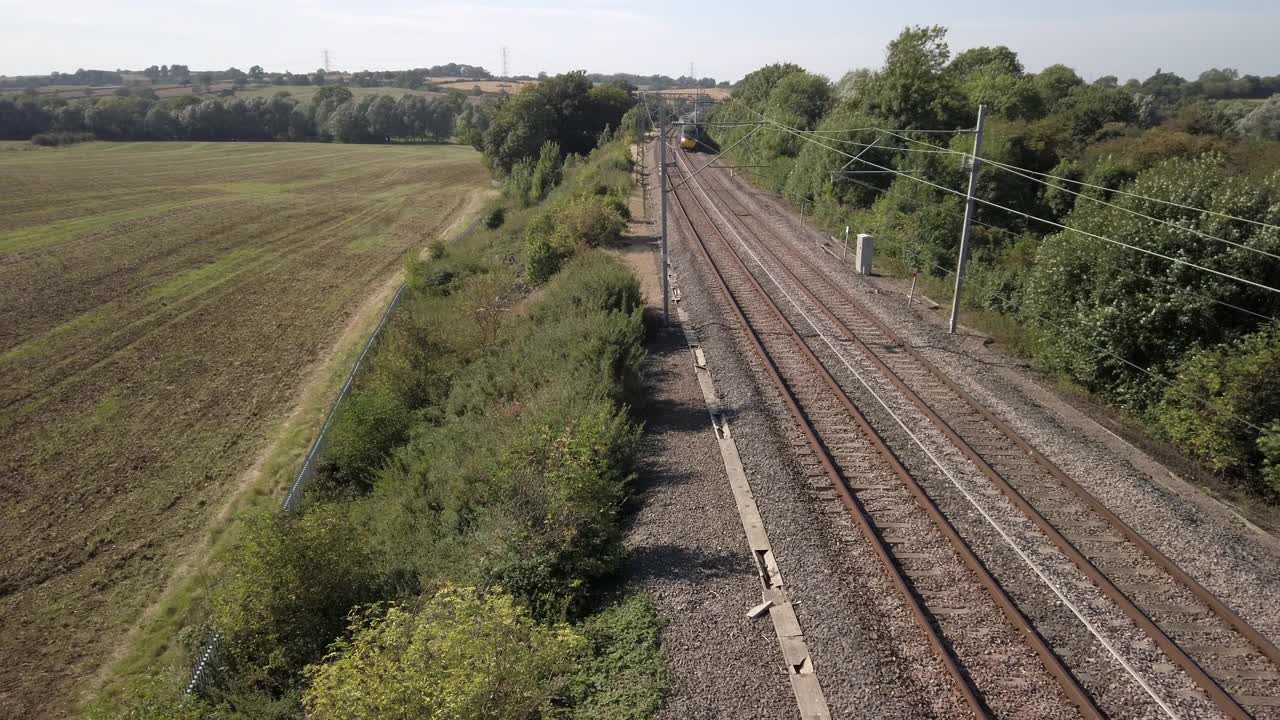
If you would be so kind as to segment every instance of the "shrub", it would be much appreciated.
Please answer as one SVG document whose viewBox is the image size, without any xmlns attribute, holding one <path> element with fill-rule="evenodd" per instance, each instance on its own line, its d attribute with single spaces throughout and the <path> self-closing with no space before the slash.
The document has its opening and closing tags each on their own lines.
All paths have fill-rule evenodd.
<svg viewBox="0 0 1280 720">
<path fill-rule="evenodd" d="M 483 219 L 484 226 L 489 229 L 496 229 L 502 226 L 505 220 L 505 212 L 504 208 L 499 206 L 491 209 L 486 213 Z"/>
<path fill-rule="evenodd" d="M 559 695 L 565 674 L 587 650 L 586 640 L 567 626 L 540 627 L 509 596 L 499 592 L 483 595 L 472 589 L 445 588 L 416 612 L 393 605 L 384 612 L 370 611 L 352 623 L 353 639 L 337 643 L 327 663 L 307 669 L 312 684 L 303 697 L 309 719 L 318 720 L 371 720 L 389 718 L 421 718 L 425 720 L 469 720 L 476 718 L 519 720 L 550 714 L 553 700 Z"/>
<path fill-rule="evenodd" d="M 542 201 L 561 182 L 563 166 L 559 144 L 548 140 L 542 147 L 532 175 L 527 203 L 531 205 Z"/>
<path fill-rule="evenodd" d="M 57 147 L 93 141 L 96 139 L 94 134 L 89 132 L 55 131 L 37 134 L 31 137 L 30 142 L 35 145 L 49 147 Z"/>
<path fill-rule="evenodd" d="M 327 436 L 328 444 L 323 453 L 320 471 L 326 479 L 338 485 L 367 491 L 375 473 L 388 453 L 406 440 L 412 419 L 412 415 L 401 394 L 382 384 L 370 384 L 357 389 L 345 400 Z"/>
<path fill-rule="evenodd" d="M 1262 427 L 1280 417 L 1280 330 L 1271 328 L 1246 337 L 1240 341 L 1196 352 L 1179 364 L 1173 384 L 1169 386 L 1160 405 L 1154 412 L 1156 424 L 1166 436 L 1192 455 L 1204 461 L 1216 471 L 1241 476 L 1255 475 L 1262 466 L 1266 448 L 1260 447 L 1259 433 L 1235 417 Z M 1269 436 L 1264 443 L 1274 442 Z"/>
<path fill-rule="evenodd" d="M 593 251 L 584 254 L 571 261 L 563 278 L 548 287 L 543 299 L 535 308 L 535 315 L 546 320 L 562 314 L 580 314 L 585 311 L 631 313 L 644 304 L 637 278 L 629 269 L 612 257 L 600 251 Z"/>
<path fill-rule="evenodd" d="M 1262 477 L 1271 493 L 1280 495 L 1280 419 L 1271 423 L 1260 436 L 1258 442 L 1258 451 L 1263 459 Z"/>
<path fill-rule="evenodd" d="M 560 256 L 552 248 L 548 238 L 541 236 L 534 236 L 527 240 L 525 260 L 525 269 L 529 282 L 535 285 L 543 284 L 560 269 Z"/>
<path fill-rule="evenodd" d="M 1180 363 L 1189 350 L 1231 342 L 1256 329 L 1256 322 L 1229 306 L 1246 307 L 1268 316 L 1280 312 L 1280 302 L 1275 294 L 1176 265 L 1164 259 L 1065 231 L 1045 238 L 1025 282 L 1024 316 L 1036 331 L 1037 357 L 1050 370 L 1062 372 L 1088 389 L 1131 410 L 1145 412 L 1161 400 L 1165 387 L 1140 369 L 1166 372 Z M 1111 198 L 1116 208 L 1078 199 L 1065 225 L 1261 284 L 1280 273 L 1280 262 L 1258 253 L 1224 248 L 1220 243 L 1192 240 L 1191 232 L 1230 237 L 1245 247 L 1272 254 L 1280 250 L 1280 236 L 1206 213 L 1191 214 L 1169 205 L 1158 206 L 1126 195 Z M 1280 187 L 1270 182 L 1258 187 L 1227 173 L 1214 155 L 1195 160 L 1169 160 L 1145 171 L 1127 188 L 1130 192 L 1263 222 L 1280 222 Z M 1161 225 L 1137 216 L 1135 212 L 1169 222 Z"/>
<path fill-rule="evenodd" d="M 446 243 L 441 239 L 436 239 L 431 242 L 429 248 L 429 255 L 431 259 L 436 260 L 443 259 L 447 251 Z"/>
<path fill-rule="evenodd" d="M 594 582 L 616 570 L 622 558 L 620 511 L 630 477 L 640 430 L 606 400 L 565 397 L 558 403 L 542 402 L 540 415 L 529 419 L 503 451 L 495 479 L 496 496 L 505 499 L 508 523 L 497 532 L 504 548 L 496 554 L 491 580 L 526 600 L 541 617 L 553 617 L 580 606 Z"/>
<path fill-rule="evenodd" d="M 670 684 L 670 676 L 659 649 L 659 624 L 655 608 L 648 596 L 634 593 L 590 616 L 577 626 L 590 645 L 591 654 L 578 665 L 567 692 L 571 708 L 568 715 L 576 720 L 594 720 L 601 717 L 616 720 L 647 720 L 657 715 Z"/>
<path fill-rule="evenodd" d="M 503 184 L 503 192 L 505 196 L 518 202 L 523 206 L 528 206 L 533 186 L 534 162 L 532 158 L 525 158 L 514 164 Z"/>
<path fill-rule="evenodd" d="M 625 228 L 625 219 L 608 196 L 589 195 L 576 198 L 565 207 L 560 208 L 556 221 L 556 245 L 561 248 L 596 247 L 616 242 Z"/>
<path fill-rule="evenodd" d="M 242 677 L 256 678 L 255 685 L 272 693 L 290 687 L 306 664 L 319 660 L 332 640 L 343 632 L 350 609 L 380 596 L 380 581 L 372 572 L 372 558 L 354 538 L 345 504 L 311 506 L 301 517 L 265 511 L 247 518 L 243 535 L 232 549 L 229 565 L 234 572 L 214 588 L 212 600 L 215 624 L 223 634 L 228 663 Z"/>
</svg>

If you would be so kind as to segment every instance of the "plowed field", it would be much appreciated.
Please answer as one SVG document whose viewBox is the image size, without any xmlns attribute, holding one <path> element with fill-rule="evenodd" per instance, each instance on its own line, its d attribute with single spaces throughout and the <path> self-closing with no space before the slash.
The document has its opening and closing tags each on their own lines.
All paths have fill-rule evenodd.
<svg viewBox="0 0 1280 720">
<path fill-rule="evenodd" d="M 66 716 L 83 681 L 102 663 L 145 608 L 155 601 L 176 566 L 287 413 L 306 375 L 334 344 L 361 302 L 384 287 L 409 253 L 418 251 L 468 212 L 488 179 L 475 152 L 458 146 L 368 146 L 268 143 L 96 143 L 66 149 L 0 153 L 0 552 L 0 717 L 45 718 Z"/>
</svg>

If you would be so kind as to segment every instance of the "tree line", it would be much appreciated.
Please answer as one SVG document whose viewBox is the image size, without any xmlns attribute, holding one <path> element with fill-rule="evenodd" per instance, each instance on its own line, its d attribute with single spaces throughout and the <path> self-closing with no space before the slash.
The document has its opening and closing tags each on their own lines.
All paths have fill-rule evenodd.
<svg viewBox="0 0 1280 720">
<path fill-rule="evenodd" d="M 327 72 L 322 68 L 313 73 L 269 72 L 260 65 L 253 65 L 247 72 L 233 66 L 225 70 L 206 70 L 194 72 L 185 64 L 154 64 L 132 74 L 142 74 L 153 84 L 168 82 L 184 85 L 190 83 L 194 77 L 203 77 L 212 82 L 221 81 L 251 80 L 257 82 L 267 81 L 276 84 L 312 84 L 318 72 L 322 85 Z M 77 85 L 100 86 L 121 85 L 125 83 L 124 75 L 132 71 L 120 70 L 111 71 L 78 69 L 73 73 L 52 72 L 46 75 L 8 77 L 0 76 L 0 88 L 34 88 L 47 85 Z M 415 79 L 421 86 L 431 77 L 489 79 L 493 77 L 484 67 L 455 63 L 448 63 L 429 67 L 402 70 L 364 71 L 352 74 L 367 81 L 376 79 L 380 84 L 407 79 Z M 297 78 L 297 82 L 285 82 L 285 78 Z M 396 84 L 395 86 L 410 88 L 409 85 Z"/>
<path fill-rule="evenodd" d="M 717 120 L 754 124 L 763 115 L 798 131 L 792 133 L 766 123 L 731 153 L 759 169 L 758 182 L 781 191 L 834 232 L 850 225 L 878 235 L 900 269 L 920 272 L 936 294 L 949 293 L 947 275 L 955 267 L 967 174 L 959 159 L 972 150 L 972 133 L 947 131 L 974 126 L 979 103 L 988 108 L 977 196 L 994 205 L 978 205 L 965 303 L 1035 357 L 1041 366 L 1138 416 L 1154 431 L 1223 476 L 1252 491 L 1280 498 L 1280 330 L 1280 295 L 1223 275 L 1273 287 L 1280 276 L 1280 234 L 1266 226 L 1280 223 L 1280 95 L 1252 104 L 1233 99 L 1275 93 L 1280 77 L 1262 78 L 1214 68 L 1190 82 L 1166 72 L 1121 84 L 1107 76 L 1089 84 L 1064 64 L 1029 73 L 1009 47 L 978 47 L 952 55 L 941 27 L 911 27 L 889 44 L 883 68 L 853 70 L 835 83 L 795 65 L 770 65 L 747 75 L 713 117 Z M 713 128 L 714 140 L 726 148 L 754 127 Z M 873 128 L 897 129 L 896 137 Z"/>
<path fill-rule="evenodd" d="M 586 76 L 594 82 L 603 84 L 616 83 L 623 83 L 635 86 L 641 86 L 655 90 L 678 88 L 729 88 L 731 84 L 727 81 L 717 82 L 715 78 L 709 77 L 698 78 L 690 76 L 682 76 L 675 78 L 664 75 L 642 75 L 627 73 L 615 73 L 611 74 L 591 73 Z"/>
<path fill-rule="evenodd" d="M 72 101 L 28 96 L 0 97 L 0 138 L 22 140 L 45 134 L 87 133 L 104 140 L 312 140 L 348 142 L 390 142 L 393 138 L 445 142 L 451 137 L 454 121 L 467 103 L 465 95 L 456 92 L 435 99 L 409 94 L 397 98 L 387 94 L 356 97 L 346 88 L 330 85 L 319 90 L 304 102 L 284 91 L 268 97 L 205 98 L 182 96 L 160 99 L 126 92 L 115 96 Z"/>
</svg>

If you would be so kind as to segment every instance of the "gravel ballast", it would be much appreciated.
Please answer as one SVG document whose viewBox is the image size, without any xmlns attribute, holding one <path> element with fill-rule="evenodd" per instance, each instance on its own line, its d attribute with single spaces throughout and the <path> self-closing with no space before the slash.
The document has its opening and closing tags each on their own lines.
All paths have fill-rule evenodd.
<svg viewBox="0 0 1280 720">
<path fill-rule="evenodd" d="M 1228 509 L 1181 482 L 1170 482 L 1169 471 L 1151 458 L 1112 436 L 1019 367 L 1016 361 L 970 337 L 947 335 L 919 304 L 909 312 L 896 282 L 853 275 L 851 269 L 812 244 L 821 237 L 811 229 L 800 230 L 795 216 L 767 193 L 737 185 L 733 194 L 777 227 L 784 227 L 789 252 L 800 252 L 825 269 L 828 277 L 850 291 L 863 304 L 1063 470 L 1264 634 L 1276 639 L 1280 613 L 1274 601 L 1280 586 L 1280 558 L 1274 538 L 1264 535 Z"/>
</svg>

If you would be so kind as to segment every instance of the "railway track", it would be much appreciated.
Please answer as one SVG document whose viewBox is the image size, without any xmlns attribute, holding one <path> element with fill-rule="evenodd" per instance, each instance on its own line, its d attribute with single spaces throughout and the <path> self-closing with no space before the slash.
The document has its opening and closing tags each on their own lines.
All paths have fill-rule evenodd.
<svg viewBox="0 0 1280 720">
<path fill-rule="evenodd" d="M 994 607 L 973 603 L 975 582 L 1005 618 L 1005 634 L 986 626 L 979 633 L 989 655 L 1027 659 L 1009 647 L 1008 630 L 1020 637 L 1060 687 L 1059 699 L 1069 701 L 1085 716 L 1114 715 L 1280 717 L 1280 651 L 1169 560 L 869 312 L 822 267 L 750 210 L 748 203 L 710 168 L 673 194 L 704 257 L 722 281 L 722 290 L 749 333 L 754 322 L 765 337 L 785 336 L 797 350 L 773 349 L 783 359 L 773 377 L 784 396 L 794 391 L 791 408 L 826 477 L 851 513 L 863 513 L 862 534 L 880 547 L 881 560 L 905 595 L 915 594 L 918 622 L 936 625 L 938 655 L 953 677 L 975 714 L 1020 715 L 1000 681 L 1001 669 L 972 656 L 974 617 L 995 618 Z M 1083 633 L 1060 608 L 1039 607 L 1033 612 L 1048 641 L 1018 608 L 1019 601 L 1036 603 L 1025 572 L 1014 580 L 1012 600 L 932 499 L 959 490 L 981 515 L 987 513 L 934 456 L 930 458 L 950 481 L 916 480 L 894 453 L 908 454 L 901 437 L 887 444 L 827 368 L 843 364 L 856 375 L 859 368 L 899 396 L 899 413 L 911 409 L 931 426 L 978 476 L 1061 554 L 1056 566 L 1022 558 L 1090 630 Z M 1077 592 L 1086 586 L 1101 593 L 1143 637 L 1133 648 L 1116 647 L 1126 636 L 1115 617 L 1092 615 L 1078 608 L 1090 600 Z M 1160 709 L 1131 704 L 1119 682 L 1098 666 L 1098 660 L 1118 660 Z M 805 337 L 787 320 L 786 300 L 820 338 Z M 854 419 L 865 442 L 852 444 L 841 414 Z M 1076 573 L 1074 598 L 1065 589 L 1067 560 Z M 1180 687 L 1175 678 L 1160 679 L 1179 670 L 1195 687 Z M 813 369 L 809 376 L 787 353 L 802 355 Z M 896 477 L 897 483 L 850 481 L 869 476 Z M 724 232 L 728 230 L 756 264 L 754 269 Z M 756 342 L 758 353 L 769 359 L 768 343 Z M 915 508 L 896 521 L 885 510 L 900 512 Z M 920 449 L 931 452 L 898 420 Z M 954 517 L 964 502 L 946 504 Z M 729 213 L 715 208 L 714 194 Z"/>
<path fill-rule="evenodd" d="M 676 208 L 718 281 L 723 295 L 796 422 L 798 441 L 813 453 L 807 472 L 816 491 L 837 497 L 885 569 L 954 689 L 975 716 L 1055 716 L 1049 709 L 1076 706 L 1084 717 L 1102 717 L 1088 696 L 935 505 L 905 469 L 754 276 L 712 218 L 710 205 L 689 187 L 673 193 Z M 1030 698 L 1025 691 L 1032 685 L 1041 691 Z"/>
<path fill-rule="evenodd" d="M 1094 583 L 1208 694 L 1222 713 L 1230 717 L 1280 718 L 1280 649 L 1062 471 L 852 297 L 850 293 L 801 252 L 783 256 L 762 241 L 758 247 L 781 265 L 817 307 L 930 421 Z M 712 175 L 725 202 L 736 202 L 743 215 L 750 215 L 749 208 L 729 195 L 722 179 Z M 775 241 L 786 241 L 772 232 Z"/>
</svg>

